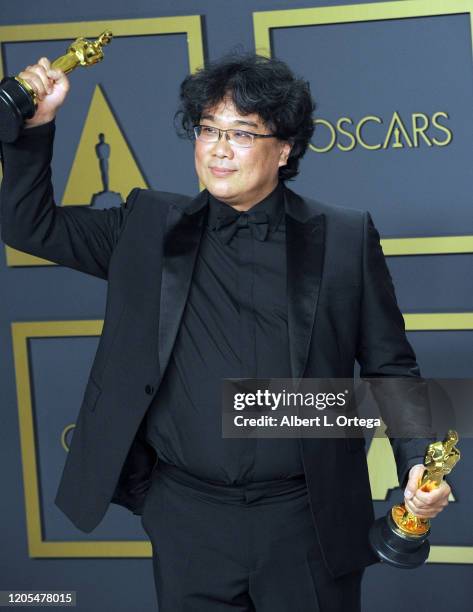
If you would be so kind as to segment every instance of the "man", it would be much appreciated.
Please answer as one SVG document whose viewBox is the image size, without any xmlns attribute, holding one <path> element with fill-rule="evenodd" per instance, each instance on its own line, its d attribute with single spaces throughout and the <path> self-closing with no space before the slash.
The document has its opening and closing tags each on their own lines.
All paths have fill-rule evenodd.
<svg viewBox="0 0 473 612">
<path fill-rule="evenodd" d="M 227 57 L 186 78 L 182 84 L 180 116 L 183 130 L 195 138 L 195 168 L 205 189 L 196 198 L 135 188 L 121 207 L 98 211 L 82 206 L 55 207 L 50 174 L 55 115 L 69 91 L 68 79 L 43 58 L 19 74 L 38 92 L 38 110 L 17 143 L 3 146 L 2 238 L 13 247 L 108 280 L 107 308 L 101 337 L 55 502 L 80 529 L 88 533 L 99 523 L 111 501 L 138 513 L 153 545 L 153 565 L 160 611 L 348 612 L 360 609 L 360 582 L 365 567 L 378 561 L 369 548 L 367 533 L 374 518 L 363 439 L 224 439 L 220 433 L 222 378 L 352 377 L 355 359 L 360 363 L 362 376 L 419 377 L 419 369 L 405 331 L 376 230 L 368 213 L 324 204 L 296 195 L 284 183 L 295 176 L 313 131 L 313 103 L 307 82 L 295 77 L 282 61 L 251 55 Z M 428 494 L 417 490 L 426 442 L 419 439 L 391 439 L 401 485 L 408 479 L 404 502 L 418 516 L 433 517 L 448 503 L 448 483 Z"/>
</svg>

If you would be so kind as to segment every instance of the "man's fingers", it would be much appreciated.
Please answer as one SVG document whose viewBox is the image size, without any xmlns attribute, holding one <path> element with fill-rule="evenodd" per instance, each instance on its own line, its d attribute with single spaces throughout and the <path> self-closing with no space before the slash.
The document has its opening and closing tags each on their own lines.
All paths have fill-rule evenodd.
<svg viewBox="0 0 473 612">
<path fill-rule="evenodd" d="M 405 506 L 407 510 L 416 516 L 420 518 L 434 518 L 442 511 L 444 506 L 437 506 L 431 507 L 427 510 L 417 508 L 410 504 L 410 501 L 405 501 Z"/>
<path fill-rule="evenodd" d="M 411 499 L 404 503 L 408 503 L 410 508 L 414 511 L 417 512 L 421 512 L 427 510 L 429 510 L 431 507 L 424 504 L 420 502 L 415 498 Z"/>
<path fill-rule="evenodd" d="M 405 497 L 404 502 L 406 508 L 415 515 L 422 518 L 433 518 L 448 505 L 448 496 L 450 492 L 450 488 L 446 482 L 446 487 L 440 487 L 428 493 L 417 491 L 413 498 L 409 499 Z"/>
<path fill-rule="evenodd" d="M 20 72 L 18 76 L 28 82 L 36 93 L 39 99 L 42 100 L 46 94 L 46 89 L 42 79 L 37 73 L 32 70 L 28 70 L 26 71 Z"/>
<path fill-rule="evenodd" d="M 436 488 L 429 491 L 423 491 L 418 488 L 419 482 L 424 472 L 425 466 L 419 464 L 412 467 L 409 473 L 409 480 L 404 493 L 404 502 L 406 509 L 419 518 L 435 518 L 448 504 L 448 497 L 451 491 L 450 486 L 444 481 Z"/>
<path fill-rule="evenodd" d="M 55 82 L 61 86 L 65 91 L 69 91 L 69 81 L 66 75 L 62 70 L 56 69 L 51 68 L 48 72 L 48 76 Z"/>
<path fill-rule="evenodd" d="M 418 500 L 416 496 L 410 500 L 408 500 L 411 506 L 417 510 L 421 511 L 428 510 L 438 505 L 437 503 L 431 503 L 427 504 L 422 501 Z"/>
<path fill-rule="evenodd" d="M 45 57 L 43 57 L 38 60 L 38 65 L 41 65 L 46 71 L 50 70 L 51 66 L 51 63 L 49 59 Z"/>
<path fill-rule="evenodd" d="M 51 93 L 53 88 L 53 82 L 48 75 L 49 63 L 46 58 L 42 58 L 40 63 L 28 66 L 24 71 L 19 73 L 19 76 L 30 84 L 36 92 L 39 98 L 43 99 L 45 95 Z"/>
<path fill-rule="evenodd" d="M 36 74 L 40 77 L 43 83 L 46 93 L 51 93 L 53 88 L 53 84 L 48 76 L 47 71 L 47 69 L 43 66 L 38 64 L 35 68 L 35 70 Z"/>
<path fill-rule="evenodd" d="M 18 76 L 26 82 L 36 94 L 38 104 L 35 115 L 32 118 L 25 121 L 26 127 L 32 127 L 36 125 L 41 125 L 50 121 L 54 118 L 59 108 L 64 102 L 70 87 L 68 78 L 63 71 L 53 68 L 48 58 L 42 56 L 36 64 L 28 66 Z"/>
<path fill-rule="evenodd" d="M 430 500 L 434 500 L 440 499 L 444 497 L 448 497 L 451 491 L 451 487 L 449 485 L 446 481 L 442 481 L 439 487 L 435 488 L 430 491 L 423 491 L 420 489 L 416 491 L 416 495 L 419 499 L 427 502 Z"/>
<path fill-rule="evenodd" d="M 417 490 L 419 481 L 423 474 L 426 467 L 422 464 L 417 464 L 410 469 L 408 482 L 405 489 L 404 494 L 408 499 L 414 496 Z"/>
<path fill-rule="evenodd" d="M 34 65 L 27 66 L 25 70 L 18 75 L 31 85 L 37 96 L 40 101 L 53 92 L 55 83 L 59 84 L 63 91 L 67 92 L 69 89 L 69 82 L 64 72 L 60 70 L 51 68 L 51 62 L 44 56 Z"/>
<path fill-rule="evenodd" d="M 414 507 L 418 509 L 428 509 L 434 507 L 444 507 L 448 505 L 448 501 L 449 491 L 440 491 L 436 490 L 431 493 L 426 495 L 425 493 L 421 495 L 421 492 L 417 492 L 414 497 L 408 500 L 412 505 Z"/>
<path fill-rule="evenodd" d="M 448 500 L 451 490 L 450 486 L 444 480 L 439 487 L 429 492 L 425 492 L 420 490 L 417 490 L 413 498 L 410 499 L 412 506 L 419 510 L 442 509 L 448 505 Z"/>
<path fill-rule="evenodd" d="M 434 488 L 430 491 L 423 491 L 418 488 L 420 479 L 422 478 L 425 468 L 422 464 L 417 464 L 411 468 L 407 485 L 404 492 L 405 499 L 415 500 L 415 504 L 418 508 L 425 507 L 430 507 L 446 498 L 448 500 L 451 490 L 450 486 L 446 481 L 442 481 L 439 487 Z"/>
</svg>

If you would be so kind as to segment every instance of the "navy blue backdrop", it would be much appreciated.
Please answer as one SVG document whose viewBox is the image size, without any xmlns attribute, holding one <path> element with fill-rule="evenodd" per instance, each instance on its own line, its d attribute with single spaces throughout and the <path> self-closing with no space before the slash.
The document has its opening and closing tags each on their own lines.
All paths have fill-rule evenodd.
<svg viewBox="0 0 473 612">
<path fill-rule="evenodd" d="M 122 171 L 129 164 L 145 186 L 194 195 L 200 189 L 194 172 L 192 144 L 177 137 L 173 125 L 179 83 L 197 61 L 200 49 L 206 62 L 230 50 L 255 50 L 276 55 L 309 81 L 317 103 L 315 136 L 292 189 L 321 201 L 370 211 L 380 232 L 401 307 L 423 374 L 430 377 L 472 377 L 473 364 L 473 239 L 471 139 L 473 128 L 472 1 L 419 0 L 366 4 L 309 1 L 241 0 L 181 0 L 60 3 L 51 0 L 35 3 L 21 0 L 1 6 L 0 39 L 4 74 L 14 74 L 44 55 L 54 58 L 62 54 L 70 40 L 86 31 L 76 24 L 73 35 L 49 36 L 52 26 L 65 33 L 69 23 L 128 20 L 129 35 L 117 36 L 106 50 L 103 64 L 71 74 L 71 95 L 59 114 L 53 168 L 57 204 L 88 204 L 101 189 L 92 136 L 96 127 L 88 109 L 102 114 L 105 137 L 111 143 L 109 192 L 96 197 L 95 206 L 109 207 L 130 188 Z M 24 256 L 0 245 L 0 345 L 1 349 L 0 390 L 1 516 L 0 589 L 76 589 L 79 610 L 154 609 L 155 599 L 149 550 L 137 517 L 114 505 L 92 535 L 77 531 L 52 503 L 95 349 L 106 302 L 104 281 Z M 455 500 L 434 522 L 432 560 L 412 573 L 379 566 L 367 569 L 363 587 L 364 611 L 396 612 L 400 608 L 424 611 L 433 606 L 455 612 L 470 611 L 473 599 L 473 529 L 471 520 L 473 445 L 469 439 L 460 441 L 463 457 L 451 479 Z M 189 48 L 189 37 L 178 28 L 174 33 L 138 36 L 135 20 L 200 15 L 197 46 Z M 374 500 L 378 516 L 402 496 L 399 490 L 388 487 L 383 501 Z M 294 9 L 317 9 L 335 7 L 334 12 L 293 13 Z M 258 20 L 254 13 L 285 10 Z M 17 391 L 28 383 L 28 398 Z M 376 19 L 367 7 L 381 9 Z"/>
</svg>

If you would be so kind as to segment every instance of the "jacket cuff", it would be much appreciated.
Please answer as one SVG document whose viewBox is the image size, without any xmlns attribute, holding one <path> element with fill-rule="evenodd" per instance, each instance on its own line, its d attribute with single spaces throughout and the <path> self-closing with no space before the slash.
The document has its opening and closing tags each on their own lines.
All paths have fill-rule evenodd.
<svg viewBox="0 0 473 612">
<path fill-rule="evenodd" d="M 38 138 L 42 138 L 50 135 L 54 133 L 56 124 L 55 119 L 54 119 L 49 122 L 41 125 L 29 128 L 23 128 L 18 139 L 14 143 L 10 143 L 14 145 L 24 140 L 29 140 Z"/>
<path fill-rule="evenodd" d="M 3 165 L 8 158 L 17 160 L 16 154 L 20 152 L 28 152 L 28 159 L 31 152 L 34 156 L 37 151 L 51 151 L 54 139 L 55 131 L 55 118 L 52 121 L 35 127 L 22 130 L 17 140 L 10 143 L 0 142 L 0 158 Z M 49 157 L 53 156 L 50 152 Z M 20 159 L 24 159 L 23 155 Z"/>
</svg>

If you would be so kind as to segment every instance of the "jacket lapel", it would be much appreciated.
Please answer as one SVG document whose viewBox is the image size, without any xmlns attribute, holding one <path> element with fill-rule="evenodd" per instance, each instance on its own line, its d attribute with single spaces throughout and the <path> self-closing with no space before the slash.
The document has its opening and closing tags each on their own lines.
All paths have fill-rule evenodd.
<svg viewBox="0 0 473 612">
<path fill-rule="evenodd" d="M 287 278 L 288 304 L 288 328 L 292 377 L 296 379 L 303 377 L 304 372 L 307 361 L 317 306 L 323 269 L 325 230 L 325 216 L 311 208 L 306 201 L 285 187 L 286 237 Z"/>
<path fill-rule="evenodd" d="M 168 213 L 164 240 L 159 325 L 159 358 L 161 375 L 163 375 L 168 363 L 177 334 L 189 291 L 194 267 L 203 230 L 207 210 L 208 192 L 204 190 L 186 206 L 182 207 L 177 204 L 172 204 Z"/>
</svg>

